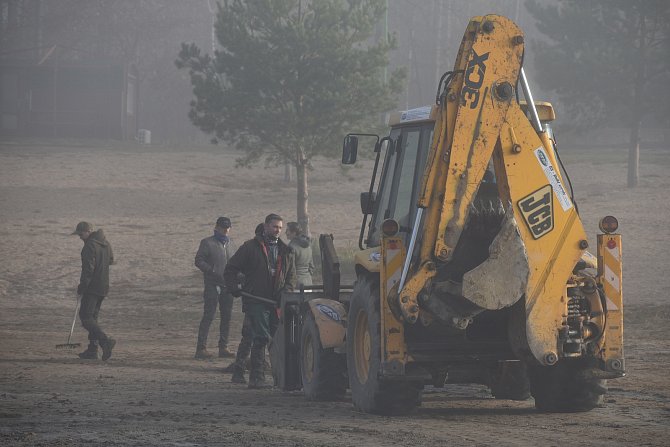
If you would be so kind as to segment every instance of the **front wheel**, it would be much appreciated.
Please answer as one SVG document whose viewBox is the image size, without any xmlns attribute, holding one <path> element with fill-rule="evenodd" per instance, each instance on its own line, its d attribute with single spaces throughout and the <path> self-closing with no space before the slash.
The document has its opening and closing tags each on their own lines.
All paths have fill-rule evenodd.
<svg viewBox="0 0 670 447">
<path fill-rule="evenodd" d="M 379 300 L 379 288 L 377 280 L 361 276 L 355 285 L 348 314 L 347 338 L 347 367 L 353 403 L 356 408 L 367 413 L 394 415 L 409 413 L 421 403 L 422 385 L 411 382 L 399 381 L 389 381 L 381 379 L 381 334 Z"/>
<path fill-rule="evenodd" d="M 606 380 L 586 377 L 582 374 L 590 368 L 583 361 L 563 361 L 554 366 L 546 367 L 529 367 L 531 393 L 535 400 L 535 405 L 538 410 L 548 412 L 579 412 L 588 411 L 602 404 L 604 395 L 607 391 Z"/>
<path fill-rule="evenodd" d="M 300 370 L 303 389 L 306 399 L 314 401 L 339 400 L 346 394 L 346 366 L 344 356 L 334 352 L 334 348 L 324 349 L 321 345 L 319 331 L 313 316 L 308 314 L 302 328 L 300 346 Z"/>
</svg>

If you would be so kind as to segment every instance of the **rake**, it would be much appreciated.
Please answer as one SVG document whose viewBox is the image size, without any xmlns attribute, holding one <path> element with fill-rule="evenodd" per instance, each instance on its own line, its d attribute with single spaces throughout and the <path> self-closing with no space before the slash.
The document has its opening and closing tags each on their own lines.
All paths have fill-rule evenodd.
<svg viewBox="0 0 670 447">
<path fill-rule="evenodd" d="M 55 345 L 57 350 L 71 350 L 79 347 L 82 345 L 79 343 L 71 343 L 71 340 L 73 333 L 76 321 L 78 311 L 80 304 L 80 300 L 81 296 L 77 294 L 77 301 L 76 305 L 72 324 L 70 332 L 67 341 L 68 343 Z"/>
</svg>

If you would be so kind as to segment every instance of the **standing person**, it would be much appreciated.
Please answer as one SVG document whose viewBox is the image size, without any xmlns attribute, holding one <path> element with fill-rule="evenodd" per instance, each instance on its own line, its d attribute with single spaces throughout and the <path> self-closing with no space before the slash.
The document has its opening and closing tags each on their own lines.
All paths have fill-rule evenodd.
<svg viewBox="0 0 670 447">
<path fill-rule="evenodd" d="M 84 243 L 81 253 L 82 266 L 80 280 L 76 293 L 81 296 L 79 315 L 82 325 L 89 333 L 88 337 L 89 343 L 88 348 L 78 355 L 83 359 L 98 359 L 98 347 L 102 348 L 102 360 L 105 361 L 110 358 L 116 341 L 107 335 L 98 324 L 98 316 L 102 302 L 109 292 L 109 267 L 114 261 L 112 247 L 106 239 L 102 229 L 95 231 L 90 223 L 82 221 L 78 223 L 75 230 L 72 234 L 77 234 Z"/>
<path fill-rule="evenodd" d="M 206 349 L 208 334 L 218 306 L 220 311 L 220 325 L 218 349 L 219 357 L 233 358 L 235 354 L 229 351 L 227 347 L 230 321 L 232 312 L 233 298 L 226 288 L 223 276 L 226 265 L 234 252 L 233 244 L 229 236 L 231 225 L 230 219 L 226 217 L 219 217 L 216 222 L 213 236 L 202 239 L 195 257 L 195 266 L 203 272 L 204 284 L 204 290 L 203 294 L 204 304 L 203 316 L 199 326 L 195 357 L 197 359 L 207 359 L 213 357 Z"/>
<path fill-rule="evenodd" d="M 251 326 L 250 318 L 245 315 L 241 332 L 242 337 L 237 348 L 236 360 L 223 370 L 224 373 L 232 373 L 231 382 L 236 383 L 245 384 L 247 383 L 243 373 L 246 368 L 246 364 L 251 351 L 251 349 L 253 338 L 253 333 Z M 264 232 L 264 222 L 260 222 L 256 227 L 254 233 L 255 236 L 262 237 Z M 243 279 L 243 275 L 239 276 Z"/>
<path fill-rule="evenodd" d="M 313 263 L 311 243 L 310 239 L 303 231 L 297 222 L 288 222 L 286 228 L 286 236 L 290 241 L 288 245 L 295 252 L 295 266 L 298 285 L 307 286 L 312 285 L 312 275 L 315 269 Z"/>
<path fill-rule="evenodd" d="M 263 234 L 245 242 L 230 260 L 224 272 L 226 283 L 234 296 L 241 296 L 242 291 L 264 298 L 279 302 L 281 291 L 286 290 L 292 291 L 296 285 L 293 251 L 279 238 L 283 227 L 283 218 L 276 214 L 270 214 L 265 218 Z M 278 324 L 276 307 L 244 296 L 242 310 L 248 318 L 253 336 L 251 351 L 251 363 L 248 388 L 264 388 L 270 386 L 266 384 L 263 364 L 265 353 L 265 348 Z M 238 362 L 236 358 L 235 374 L 243 376 L 243 360 Z M 243 284 L 240 288 L 238 274 L 243 274 Z"/>
</svg>

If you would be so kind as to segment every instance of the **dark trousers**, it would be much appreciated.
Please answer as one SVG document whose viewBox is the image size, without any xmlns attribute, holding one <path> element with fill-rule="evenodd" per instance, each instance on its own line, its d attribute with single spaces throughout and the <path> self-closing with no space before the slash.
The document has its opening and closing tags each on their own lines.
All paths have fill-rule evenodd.
<svg viewBox="0 0 670 447">
<path fill-rule="evenodd" d="M 253 338 L 253 333 L 251 325 L 252 324 L 250 318 L 245 314 L 242 329 L 242 338 L 240 342 L 237 350 L 236 359 L 235 363 L 244 370 L 244 363 L 249 356 L 251 350 Z"/>
<path fill-rule="evenodd" d="M 229 325 L 232 313 L 233 297 L 223 287 L 208 283 L 205 283 L 203 296 L 204 300 L 204 312 L 199 327 L 197 346 L 198 350 L 206 347 L 209 330 L 212 322 L 216 314 L 217 306 L 219 307 L 221 320 L 220 322 L 219 341 L 219 348 L 222 349 L 227 347 L 229 331 Z"/>
<path fill-rule="evenodd" d="M 273 336 L 278 326 L 278 318 L 275 308 L 261 303 L 252 303 L 244 305 L 245 318 L 249 318 L 253 339 L 252 346 L 265 346 Z"/>
<path fill-rule="evenodd" d="M 251 327 L 252 343 L 250 357 L 251 363 L 250 376 L 250 380 L 260 379 L 264 377 L 263 361 L 265 356 L 265 347 L 274 334 L 278 326 L 278 319 L 275 307 L 273 307 L 258 303 L 247 303 L 245 306 L 245 319 L 248 318 Z"/>
<path fill-rule="evenodd" d="M 105 342 L 108 338 L 107 336 L 98 324 L 98 317 L 101 305 L 105 297 L 91 294 L 84 294 L 81 299 L 79 315 L 82 325 L 89 333 L 88 337 L 89 341 L 89 347 L 96 347 L 101 342 Z"/>
</svg>

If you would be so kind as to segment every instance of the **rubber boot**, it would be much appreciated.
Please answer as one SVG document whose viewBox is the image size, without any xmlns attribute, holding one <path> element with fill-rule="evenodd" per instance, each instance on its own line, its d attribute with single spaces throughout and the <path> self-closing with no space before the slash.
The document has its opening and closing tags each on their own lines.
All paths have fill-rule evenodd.
<svg viewBox="0 0 670 447">
<path fill-rule="evenodd" d="M 107 338 L 107 339 L 100 343 L 100 345 L 102 349 L 102 360 L 105 361 L 109 359 L 111 357 L 113 348 L 115 347 L 116 341 L 116 340 L 110 337 Z"/>
<path fill-rule="evenodd" d="M 266 382 L 265 377 L 264 365 L 263 365 L 265 353 L 265 346 L 253 346 L 251 350 L 251 368 L 249 376 L 249 380 L 248 389 L 258 389 L 271 388 L 270 384 Z"/>
<path fill-rule="evenodd" d="M 223 372 L 232 372 L 233 374 L 231 380 L 232 383 L 246 384 L 247 382 L 244 376 L 245 369 L 244 364 L 245 364 L 245 360 L 248 354 L 248 350 L 246 350 L 241 342 L 236 355 L 236 360 L 228 367 Z"/>
<path fill-rule="evenodd" d="M 245 317 L 245 324 L 242 330 L 242 338 L 238 346 L 236 358 L 236 362 L 242 362 L 242 363 L 248 371 L 250 368 L 248 364 L 248 358 L 250 354 L 253 339 L 253 335 L 251 331 L 250 325 Z"/>
<path fill-rule="evenodd" d="M 88 346 L 86 350 L 78 354 L 79 358 L 82 359 L 93 359 L 97 360 L 98 358 L 98 342 L 96 341 L 90 341 Z"/>
<path fill-rule="evenodd" d="M 247 382 L 244 376 L 244 371 L 243 367 L 242 367 L 236 363 L 233 363 L 233 373 L 231 378 L 231 382 L 234 383 L 242 384 L 246 384 Z"/>
<path fill-rule="evenodd" d="M 267 372 L 271 371 L 271 365 L 269 361 L 268 360 L 267 353 L 264 354 L 263 367 L 266 373 Z M 251 362 L 250 358 L 247 358 L 244 364 L 246 370 L 251 370 Z"/>
</svg>

